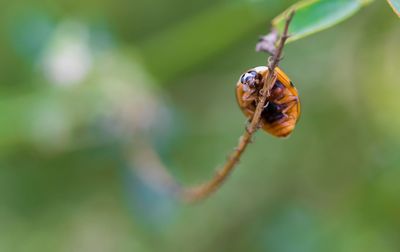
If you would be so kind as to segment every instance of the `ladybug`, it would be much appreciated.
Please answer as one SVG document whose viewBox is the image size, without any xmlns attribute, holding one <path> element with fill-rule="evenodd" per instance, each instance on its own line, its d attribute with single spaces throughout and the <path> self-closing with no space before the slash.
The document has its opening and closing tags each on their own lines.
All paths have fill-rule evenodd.
<svg viewBox="0 0 400 252">
<path fill-rule="evenodd" d="M 295 127 L 300 115 L 300 103 L 297 90 L 289 78 L 280 68 L 276 67 L 275 71 L 277 75 L 277 79 L 269 92 L 266 103 L 261 114 L 262 129 L 276 137 L 285 137 L 289 136 Z M 236 97 L 239 106 L 246 117 L 251 118 L 256 110 L 259 94 L 269 73 L 268 67 L 264 66 L 260 66 L 249 70 L 241 76 L 236 86 Z"/>
</svg>

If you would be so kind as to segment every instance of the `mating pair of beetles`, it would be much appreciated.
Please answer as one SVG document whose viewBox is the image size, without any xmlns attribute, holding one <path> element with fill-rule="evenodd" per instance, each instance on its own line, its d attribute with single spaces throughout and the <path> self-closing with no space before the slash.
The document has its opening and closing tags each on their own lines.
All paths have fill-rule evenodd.
<svg viewBox="0 0 400 252">
<path fill-rule="evenodd" d="M 280 68 L 276 67 L 275 72 L 277 76 L 276 81 L 269 92 L 269 96 L 261 114 L 262 129 L 277 137 L 285 137 L 289 136 L 295 127 L 300 115 L 300 103 L 297 90 L 289 78 Z M 270 71 L 267 66 L 260 66 L 249 70 L 241 76 L 236 86 L 236 96 L 239 106 L 246 117 L 251 118 L 256 110 L 259 94 Z"/>
</svg>

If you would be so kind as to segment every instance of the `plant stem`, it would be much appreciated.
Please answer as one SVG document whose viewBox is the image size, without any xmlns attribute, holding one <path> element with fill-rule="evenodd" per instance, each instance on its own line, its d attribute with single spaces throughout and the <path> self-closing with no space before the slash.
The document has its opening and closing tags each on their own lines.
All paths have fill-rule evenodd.
<svg viewBox="0 0 400 252">
<path fill-rule="evenodd" d="M 268 64 L 269 73 L 265 79 L 263 87 L 261 91 L 258 103 L 254 114 L 249 125 L 247 126 L 245 131 L 241 137 L 240 137 L 238 145 L 230 155 L 221 169 L 217 171 L 213 178 L 209 181 L 201 185 L 189 188 L 185 188 L 180 192 L 180 196 L 187 202 L 196 202 L 207 197 L 218 189 L 228 177 L 238 163 L 242 155 L 251 141 L 253 135 L 259 128 L 260 124 L 261 114 L 265 105 L 269 95 L 269 91 L 275 83 L 276 79 L 275 69 L 279 64 L 285 43 L 289 36 L 288 31 L 290 23 L 294 15 L 294 10 L 287 17 L 284 30 L 274 54 Z"/>
</svg>

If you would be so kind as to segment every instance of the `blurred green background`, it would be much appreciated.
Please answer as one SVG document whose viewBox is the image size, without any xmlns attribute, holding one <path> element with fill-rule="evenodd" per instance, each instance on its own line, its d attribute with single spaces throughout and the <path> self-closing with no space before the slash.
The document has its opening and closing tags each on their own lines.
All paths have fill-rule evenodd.
<svg viewBox="0 0 400 252">
<path fill-rule="evenodd" d="M 266 55 L 255 53 L 254 47 L 259 36 L 268 32 L 270 20 L 294 2 L 288 0 L 116 1 L 94 0 L 76 1 L 17 1 L 1 2 L 0 15 L 0 251 L 75 251 L 144 251 L 246 251 L 309 252 L 313 251 L 390 252 L 400 251 L 400 113 L 399 52 L 400 30 L 399 21 L 384 1 L 376 1 L 348 20 L 332 28 L 288 45 L 281 65 L 299 89 L 302 105 L 302 117 L 291 138 L 281 140 L 259 131 L 231 178 L 214 196 L 196 205 L 185 205 L 172 199 L 163 189 L 142 179 L 138 171 L 158 164 L 142 155 L 144 149 L 151 148 L 159 154 L 171 173 L 184 185 L 200 183 L 212 175 L 217 165 L 222 163 L 244 129 L 245 119 L 236 105 L 233 89 L 239 76 L 248 68 L 265 64 Z"/>
</svg>

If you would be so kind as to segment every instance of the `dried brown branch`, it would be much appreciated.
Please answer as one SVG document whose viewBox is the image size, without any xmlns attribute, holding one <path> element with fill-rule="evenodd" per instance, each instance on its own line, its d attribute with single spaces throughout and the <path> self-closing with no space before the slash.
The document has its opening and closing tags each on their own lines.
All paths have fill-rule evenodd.
<svg viewBox="0 0 400 252">
<path fill-rule="evenodd" d="M 253 134 L 259 129 L 260 123 L 260 117 L 269 95 L 269 91 L 272 87 L 276 80 L 275 68 L 276 68 L 280 61 L 285 43 L 289 36 L 288 31 L 290 23 L 295 13 L 291 12 L 287 17 L 284 30 L 282 35 L 280 38 L 279 43 L 272 57 L 270 58 L 268 63 L 269 73 L 264 83 L 255 112 L 250 123 L 241 137 L 237 146 L 231 154 L 221 169 L 217 171 L 214 177 L 210 181 L 195 187 L 183 189 L 180 196 L 189 202 L 194 202 L 206 198 L 220 187 L 238 163 L 242 155 L 251 141 Z"/>
<path fill-rule="evenodd" d="M 195 202 L 207 197 L 217 190 L 229 176 L 238 163 L 242 155 L 251 141 L 253 135 L 260 127 L 260 117 L 269 95 L 269 91 L 274 84 L 277 78 L 274 70 L 280 62 L 285 43 L 288 38 L 288 29 L 295 12 L 291 12 L 287 18 L 284 30 L 277 46 L 274 45 L 276 41 L 270 45 L 273 40 L 273 35 L 268 39 L 261 40 L 259 44 L 266 42 L 267 44 L 261 45 L 261 51 L 273 52 L 271 57 L 268 60 L 268 66 L 269 72 L 260 93 L 259 98 L 255 112 L 243 135 L 240 138 L 238 144 L 221 169 L 217 171 L 215 175 L 207 182 L 198 186 L 186 188 L 179 185 L 169 173 L 156 152 L 146 143 L 142 141 L 135 155 L 131 153 L 127 153 L 128 156 L 133 157 L 132 162 L 133 166 L 137 168 L 138 175 L 155 189 L 161 191 L 166 190 L 179 198 L 189 202 Z"/>
</svg>

